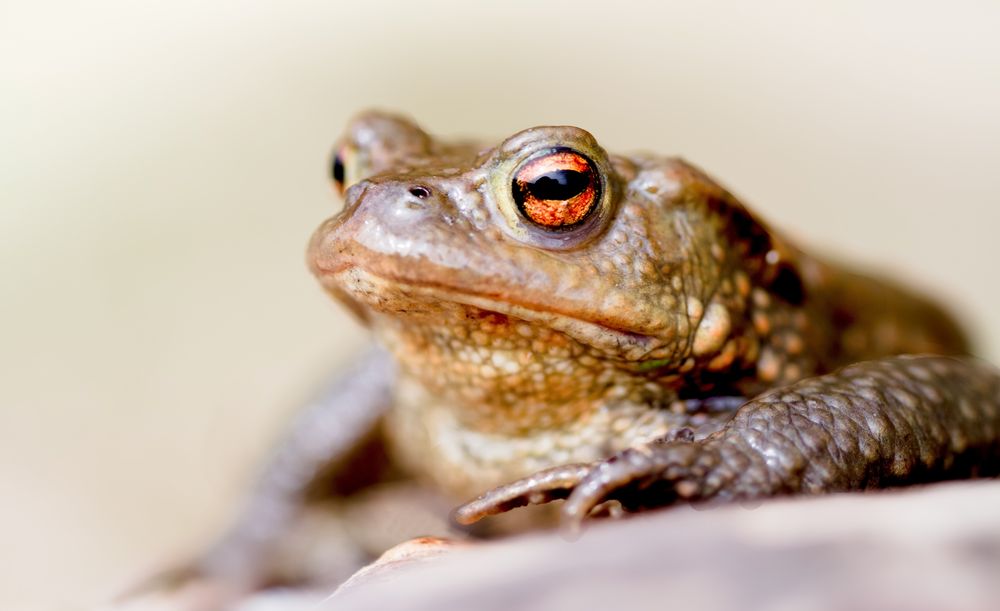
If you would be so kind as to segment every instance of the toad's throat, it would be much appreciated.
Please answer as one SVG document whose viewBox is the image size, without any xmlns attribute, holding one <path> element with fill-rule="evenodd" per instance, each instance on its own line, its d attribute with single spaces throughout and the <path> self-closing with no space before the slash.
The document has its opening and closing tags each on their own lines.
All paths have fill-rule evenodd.
<svg viewBox="0 0 1000 611">
<path fill-rule="evenodd" d="M 650 384 L 648 379 L 620 367 L 620 362 L 605 358 L 599 351 L 555 329 L 493 311 L 445 300 L 422 312 L 418 306 L 399 306 L 406 314 L 372 310 L 368 318 L 376 334 L 400 364 L 401 378 L 410 380 L 423 389 L 423 403 L 450 414 L 456 424 L 469 431 L 517 437 L 543 430 L 561 430 L 624 402 L 647 407 L 674 396 L 668 389 Z"/>
<path fill-rule="evenodd" d="M 349 266 L 337 271 L 323 273 L 323 283 L 338 297 L 346 296 L 376 312 L 405 317 L 433 316 L 439 304 L 455 304 L 472 308 L 485 313 L 495 313 L 533 324 L 547 327 L 564 334 L 576 341 L 619 359 L 640 360 L 661 344 L 658 338 L 638 332 L 614 327 L 604 323 L 590 321 L 559 310 L 531 303 L 518 303 L 513 300 L 485 294 L 479 294 L 462 287 L 413 281 L 407 278 L 390 277 L 386 274 L 375 274 L 357 266 Z"/>
</svg>

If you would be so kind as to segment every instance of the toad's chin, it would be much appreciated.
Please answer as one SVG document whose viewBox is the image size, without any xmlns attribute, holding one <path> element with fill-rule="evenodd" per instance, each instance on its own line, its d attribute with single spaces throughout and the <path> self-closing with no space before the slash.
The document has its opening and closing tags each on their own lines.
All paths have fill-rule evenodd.
<svg viewBox="0 0 1000 611">
<path fill-rule="evenodd" d="M 562 333 L 578 342 L 626 360 L 641 360 L 660 345 L 658 338 L 622 329 L 618 329 L 532 304 L 516 303 L 491 295 L 477 294 L 460 287 L 422 284 L 374 274 L 357 266 L 349 266 L 339 270 L 321 273 L 320 279 L 325 288 L 337 299 L 343 301 L 355 311 L 368 309 L 387 314 L 402 316 L 415 316 L 433 314 L 435 304 L 455 304 L 487 312 L 492 312 L 537 325 L 542 325 Z"/>
</svg>

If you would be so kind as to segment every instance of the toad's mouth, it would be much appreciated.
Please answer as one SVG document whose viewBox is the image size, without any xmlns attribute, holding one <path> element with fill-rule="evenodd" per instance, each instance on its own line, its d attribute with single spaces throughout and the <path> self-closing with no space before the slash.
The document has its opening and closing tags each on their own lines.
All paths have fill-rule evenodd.
<svg viewBox="0 0 1000 611">
<path fill-rule="evenodd" d="M 432 315 L 435 311 L 429 304 L 453 304 L 504 315 L 511 318 L 547 327 L 564 334 L 576 341 L 625 360 L 641 360 L 660 344 L 656 337 L 595 322 L 533 303 L 520 303 L 503 296 L 477 293 L 466 289 L 442 284 L 420 283 L 404 278 L 389 277 L 384 274 L 375 274 L 357 266 L 348 266 L 338 270 L 321 272 L 320 279 L 325 288 L 338 299 L 349 300 L 348 305 L 355 308 L 359 306 L 391 315 Z"/>
</svg>

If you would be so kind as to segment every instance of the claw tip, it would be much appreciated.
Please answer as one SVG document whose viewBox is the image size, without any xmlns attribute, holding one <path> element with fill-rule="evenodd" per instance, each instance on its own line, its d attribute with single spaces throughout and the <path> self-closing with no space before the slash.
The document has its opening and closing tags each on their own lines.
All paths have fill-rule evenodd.
<svg viewBox="0 0 1000 611">
<path fill-rule="evenodd" d="M 466 504 L 458 507 L 453 510 L 450 517 L 451 521 L 460 525 L 467 526 L 472 524 L 480 520 L 482 515 L 478 512 L 470 508 L 470 504 Z"/>
</svg>

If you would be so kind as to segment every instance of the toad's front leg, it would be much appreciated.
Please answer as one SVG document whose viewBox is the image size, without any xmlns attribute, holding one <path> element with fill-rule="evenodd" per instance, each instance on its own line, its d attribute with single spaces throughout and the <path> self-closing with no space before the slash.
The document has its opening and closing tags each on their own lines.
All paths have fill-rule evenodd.
<svg viewBox="0 0 1000 611">
<path fill-rule="evenodd" d="M 986 364 L 971 359 L 901 356 L 866 362 L 765 393 L 742 406 L 724 429 L 700 441 L 684 438 L 660 439 L 626 450 L 602 462 L 556 467 L 494 489 L 455 510 L 455 520 L 465 524 L 523 505 L 567 498 L 561 512 L 568 527 L 578 525 L 598 504 L 614 498 L 627 509 L 667 505 L 678 501 L 751 499 L 791 493 L 815 493 L 883 487 L 1000 472 L 1000 372 Z"/>
</svg>

